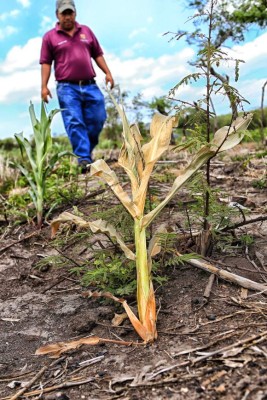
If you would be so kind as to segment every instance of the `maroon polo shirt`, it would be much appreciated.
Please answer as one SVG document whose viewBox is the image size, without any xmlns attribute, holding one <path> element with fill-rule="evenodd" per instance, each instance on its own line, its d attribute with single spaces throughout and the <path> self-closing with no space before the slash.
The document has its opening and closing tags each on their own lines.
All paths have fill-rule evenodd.
<svg viewBox="0 0 267 400">
<path fill-rule="evenodd" d="M 85 80 L 90 79 L 96 76 L 92 63 L 92 58 L 94 59 L 104 54 L 97 39 L 91 29 L 85 25 L 81 25 L 75 22 L 76 30 L 72 37 L 62 30 L 61 29 L 59 23 L 56 24 L 55 28 L 49 31 L 44 35 L 42 43 L 40 59 L 40 64 L 52 64 L 54 60 L 55 77 L 57 81 L 64 80 Z"/>
</svg>

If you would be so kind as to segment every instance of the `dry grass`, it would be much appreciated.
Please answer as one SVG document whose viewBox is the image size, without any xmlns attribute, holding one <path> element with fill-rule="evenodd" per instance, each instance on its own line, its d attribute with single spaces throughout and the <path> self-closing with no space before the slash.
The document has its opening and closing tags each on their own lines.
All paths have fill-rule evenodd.
<svg viewBox="0 0 267 400">
<path fill-rule="evenodd" d="M 18 177 L 19 173 L 19 172 L 9 167 L 9 160 L 3 157 L 3 155 L 0 155 L 0 184 L 1 184 L 8 179 L 12 179 L 11 178 L 16 181 Z"/>
</svg>

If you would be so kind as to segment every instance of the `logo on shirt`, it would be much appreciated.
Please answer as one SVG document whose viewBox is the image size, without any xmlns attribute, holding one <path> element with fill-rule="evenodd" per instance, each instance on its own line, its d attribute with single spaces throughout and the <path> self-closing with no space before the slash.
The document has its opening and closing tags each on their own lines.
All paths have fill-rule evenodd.
<svg viewBox="0 0 267 400">
<path fill-rule="evenodd" d="M 87 39 L 86 38 L 86 35 L 81 33 L 80 35 L 80 39 L 83 40 Z"/>
<path fill-rule="evenodd" d="M 57 43 L 57 45 L 61 45 L 68 42 L 67 40 L 63 40 L 63 41 Z"/>
</svg>

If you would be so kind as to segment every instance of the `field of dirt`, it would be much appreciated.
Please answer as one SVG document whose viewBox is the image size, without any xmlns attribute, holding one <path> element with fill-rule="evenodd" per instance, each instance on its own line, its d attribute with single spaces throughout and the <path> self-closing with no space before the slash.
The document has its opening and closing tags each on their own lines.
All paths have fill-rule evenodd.
<svg viewBox="0 0 267 400">
<path fill-rule="evenodd" d="M 0 247 L 0 400 L 31 399 L 59 400 L 164 399 L 217 400 L 267 400 L 267 223 L 266 217 L 267 203 L 266 188 L 256 187 L 253 183 L 266 175 L 266 159 L 254 157 L 255 151 L 254 146 L 239 146 L 235 152 L 240 155 L 249 155 L 249 161 L 245 169 L 242 161 L 233 161 L 230 155 L 213 163 L 212 174 L 212 183 L 228 196 L 229 204 L 238 203 L 242 211 L 245 206 L 247 220 L 258 219 L 255 223 L 245 224 L 235 229 L 236 239 L 242 234 L 250 236 L 254 240 L 245 247 L 238 242 L 229 249 L 213 252 L 208 261 L 219 268 L 266 286 L 266 291 L 244 289 L 240 285 L 215 277 L 209 294 L 204 296 L 211 274 L 188 264 L 171 267 L 167 270 L 168 282 L 156 290 L 158 317 L 158 339 L 153 344 L 143 345 L 129 322 L 125 320 L 121 326 L 115 326 L 111 323 L 115 313 L 124 312 L 117 305 L 86 297 L 77 277 L 70 274 L 68 270 L 55 267 L 36 269 L 35 265 L 40 258 L 55 251 L 51 246 L 50 227 L 46 225 L 38 232 L 31 226 L 20 226 L 8 234 L 3 227 Z M 118 343 L 100 343 L 94 346 L 85 345 L 61 354 L 57 359 L 35 355 L 36 350 L 42 345 L 81 339 L 90 336 L 111 339 Z M 102 197 L 83 201 L 79 206 L 80 211 L 87 210 L 87 216 L 98 201 L 103 201 Z M 172 201 L 174 212 L 167 211 L 170 223 L 175 225 L 175 201 Z M 89 191 L 97 189 L 97 183 L 89 181 Z M 71 248 L 64 250 L 66 255 L 71 255 Z M 127 300 L 135 308 L 134 298 Z M 239 222 L 243 222 L 244 215 L 240 212 Z M 133 342 L 127 346 L 118 342 Z M 80 176 L 81 184 L 86 177 Z M 170 162 L 168 168 L 175 168 Z M 165 188 L 169 183 L 161 183 Z"/>
</svg>

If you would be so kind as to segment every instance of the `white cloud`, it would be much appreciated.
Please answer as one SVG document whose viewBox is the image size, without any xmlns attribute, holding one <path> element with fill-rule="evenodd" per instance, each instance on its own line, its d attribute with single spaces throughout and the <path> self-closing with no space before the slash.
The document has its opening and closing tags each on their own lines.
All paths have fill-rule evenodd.
<svg viewBox="0 0 267 400">
<path fill-rule="evenodd" d="M 121 55 L 124 58 L 133 58 L 137 52 L 141 50 L 148 45 L 142 42 L 138 42 L 129 48 L 124 50 Z"/>
<path fill-rule="evenodd" d="M 147 28 L 143 28 L 145 27 L 137 29 L 136 29 L 132 31 L 129 35 L 130 40 L 131 39 L 138 35 L 142 34 L 147 32 Z"/>
<path fill-rule="evenodd" d="M 9 25 L 7 26 L 3 29 L 0 28 L 0 40 L 2 40 L 11 35 L 19 31 L 18 30 L 16 27 Z"/>
<path fill-rule="evenodd" d="M 15 103 L 21 103 L 28 102 L 28 99 L 31 99 L 40 93 L 40 69 L 37 68 L 33 70 L 19 71 L 0 78 L 0 84 L 1 88 L 0 97 L 0 103 L 10 104 Z M 40 98 L 40 94 L 38 97 L 38 100 Z"/>
<path fill-rule="evenodd" d="M 5 12 L 7 13 L 0 14 L 0 21 L 5 21 L 9 19 L 10 18 L 16 18 L 20 13 L 21 12 L 17 9 L 13 9 L 15 10 L 11 10 L 10 12 Z"/>
<path fill-rule="evenodd" d="M 189 73 L 188 71 L 189 67 L 187 61 L 193 58 L 194 53 L 190 47 L 172 55 L 163 55 L 157 58 L 149 57 L 151 58 L 140 57 L 132 59 L 122 59 L 108 53 L 106 57 L 111 69 L 113 72 L 116 83 L 120 85 L 122 91 L 139 92 L 143 93 L 144 97 L 148 99 L 155 96 L 160 96 L 167 93 L 183 76 Z"/>
<path fill-rule="evenodd" d="M 120 85 L 122 91 L 130 91 L 133 95 L 138 92 L 143 93 L 144 98 L 148 100 L 156 96 L 167 95 L 169 90 L 185 76 L 192 72 L 188 62 L 194 58 L 194 51 L 190 46 L 176 53 L 154 57 L 145 57 L 125 58 L 106 52 L 105 57 L 114 76 L 116 83 Z M 0 104 L 28 104 L 29 100 L 40 100 L 40 75 L 39 56 L 41 44 L 41 37 L 31 39 L 23 46 L 16 46 L 11 49 L 4 60 L 0 65 Z M 244 67 L 251 71 L 261 65 L 266 69 L 266 48 L 261 44 L 267 41 L 266 33 L 252 42 L 233 48 L 240 58 L 246 58 L 247 62 Z M 250 101 L 253 106 L 258 105 L 260 100 L 261 88 L 264 82 L 263 75 L 258 79 L 249 79 L 244 77 L 241 72 L 240 80 L 236 85 L 241 94 Z M 204 91 L 203 86 L 190 85 L 180 87 L 175 97 L 189 102 L 203 98 Z M 229 110 L 227 99 L 220 96 L 216 101 L 216 112 L 224 112 Z M 54 76 L 51 76 L 49 85 L 56 100 Z M 99 84 L 104 83 L 104 76 L 96 66 Z"/>
<path fill-rule="evenodd" d="M 129 49 L 125 49 L 122 53 L 122 57 L 125 58 L 133 58 L 135 53 L 135 52 L 133 48 L 127 48 Z"/>
<path fill-rule="evenodd" d="M 24 103 L 24 102 L 28 103 L 30 98 L 33 100 L 40 99 L 40 90 L 41 78 L 39 62 L 39 57 L 41 44 L 41 40 L 40 36 L 35 38 L 31 39 L 23 46 L 15 46 L 10 50 L 5 59 L 0 65 L 0 85 L 1 89 L 0 96 L 0 103 L 9 104 Z M 52 86 L 54 86 L 52 81 Z"/>
<path fill-rule="evenodd" d="M 242 70 L 246 73 L 260 68 L 266 68 L 267 50 L 266 44 L 267 38 L 267 32 L 258 37 L 252 41 L 242 45 L 236 45 L 231 49 L 226 50 L 230 56 L 244 60 L 246 64 L 241 66 Z"/>
<path fill-rule="evenodd" d="M 43 16 L 40 25 L 39 33 L 42 34 L 49 30 L 53 28 L 55 24 L 54 25 L 54 21 L 51 17 L 45 16 Z"/>
<path fill-rule="evenodd" d="M 38 65 L 41 46 L 41 40 L 40 36 L 35 38 L 31 39 L 27 42 L 25 46 L 14 46 L 8 53 L 4 62 L 0 66 L 0 73 L 12 73 L 19 70 L 25 70 L 25 68 L 29 69 Z"/>
<path fill-rule="evenodd" d="M 248 110 L 249 110 L 256 107 L 260 107 L 261 102 L 262 88 L 265 82 L 266 82 L 266 78 L 261 78 L 263 79 L 258 79 L 244 80 L 239 82 L 238 88 L 243 97 L 250 102 L 250 105 L 246 103 L 245 102 L 244 108 Z"/>
<path fill-rule="evenodd" d="M 25 8 L 29 7 L 31 4 L 30 0 L 17 0 L 17 2 L 23 6 Z"/>
<path fill-rule="evenodd" d="M 176 83 L 187 72 L 188 66 L 186 62 L 193 57 L 193 49 L 187 48 L 178 53 L 171 55 L 166 55 L 156 58 L 151 57 L 147 58 L 143 57 L 139 57 L 134 59 L 122 59 L 112 54 L 107 54 L 106 58 L 118 84 L 125 90 L 136 92 L 143 92 L 147 96 L 156 96 L 161 95 L 169 84 L 169 88 Z M 8 53 L 6 58 L 0 65 L 0 85 L 1 89 L 0 98 L 0 102 L 5 103 L 13 103 L 26 101 L 34 96 L 39 96 L 40 88 L 40 73 L 39 58 L 41 43 L 41 38 L 37 37 L 29 40 L 24 46 L 14 46 Z M 52 90 L 55 86 L 53 77 L 52 76 L 49 83 Z M 97 67 L 97 73 L 100 78 L 102 73 Z"/>
</svg>

